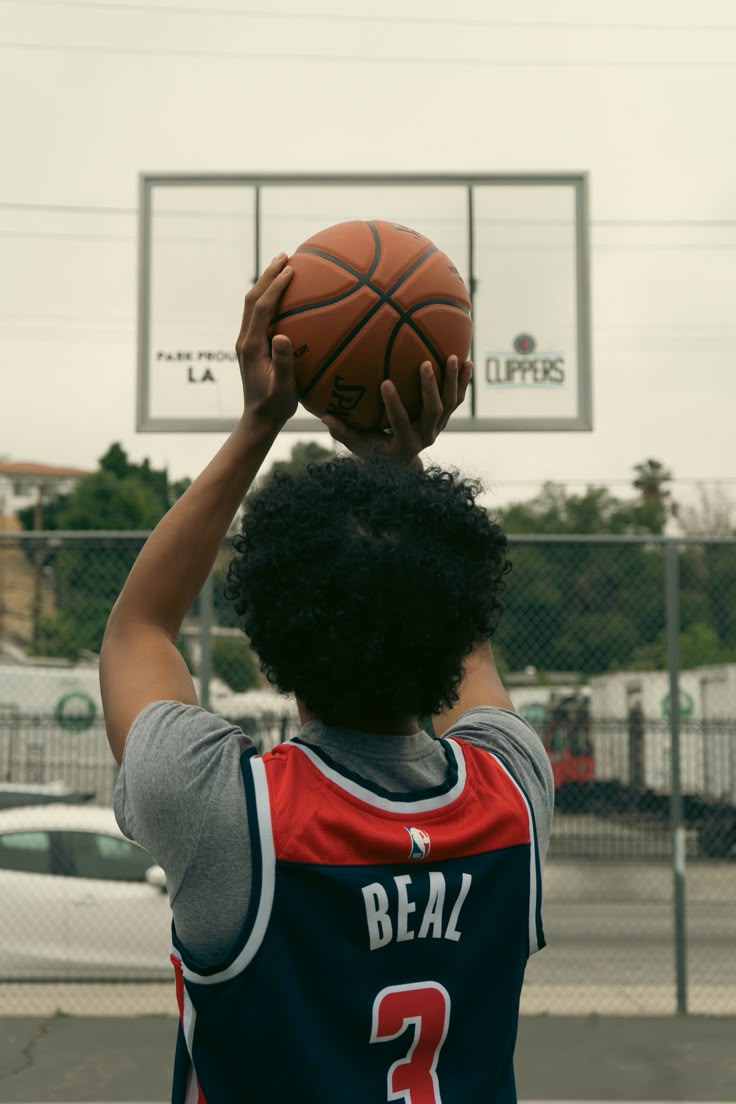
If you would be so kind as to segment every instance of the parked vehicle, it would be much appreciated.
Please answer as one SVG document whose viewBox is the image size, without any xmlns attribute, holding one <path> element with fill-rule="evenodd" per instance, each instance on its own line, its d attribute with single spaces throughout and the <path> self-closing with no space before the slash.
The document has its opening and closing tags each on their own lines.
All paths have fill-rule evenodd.
<svg viewBox="0 0 736 1104">
<path fill-rule="evenodd" d="M 56 803 L 77 804 L 91 799 L 94 795 L 90 792 L 81 792 L 68 786 L 63 782 L 58 780 L 53 782 L 35 784 L 25 783 L 0 783 L 0 810 L 21 806 Z"/>
<path fill-rule="evenodd" d="M 58 980 L 65 978 L 169 978 L 170 912 L 164 873 L 144 849 L 122 836 L 111 809 L 81 805 L 54 804 L 29 806 L 0 811 L 0 980 L 23 978 Z"/>
<path fill-rule="evenodd" d="M 551 696 L 547 702 L 527 703 L 519 710 L 542 737 L 552 765 L 558 812 L 618 817 L 629 815 L 666 825 L 671 816 L 669 685 L 667 672 L 619 672 L 591 677 L 588 688 L 574 693 Z M 680 745 L 682 812 L 684 825 L 697 833 L 698 851 L 703 858 L 736 859 L 736 722 L 729 714 L 716 712 L 716 706 L 725 709 L 726 693 L 716 700 L 713 685 L 731 687 L 732 665 L 683 672 L 680 700 Z"/>
</svg>

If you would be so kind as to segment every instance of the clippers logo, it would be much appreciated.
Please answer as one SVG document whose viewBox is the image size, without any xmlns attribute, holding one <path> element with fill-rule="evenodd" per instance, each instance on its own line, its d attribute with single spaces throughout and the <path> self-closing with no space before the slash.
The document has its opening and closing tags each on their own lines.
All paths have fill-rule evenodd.
<svg viewBox="0 0 736 1104">
<path fill-rule="evenodd" d="M 404 827 L 410 836 L 411 844 L 410 851 L 408 857 L 413 860 L 421 860 L 427 857 L 430 853 L 431 843 L 428 833 L 418 828 L 412 827 Z"/>
<path fill-rule="evenodd" d="M 513 343 L 515 351 L 523 355 L 529 355 L 533 353 L 536 347 L 536 340 L 532 335 L 524 333 L 517 336 Z"/>
<path fill-rule="evenodd" d="M 532 334 L 525 332 L 517 335 L 512 342 L 514 352 L 510 354 L 502 352 L 491 352 L 486 355 L 485 364 L 485 373 L 486 383 L 493 388 L 503 387 L 507 388 L 536 387 L 558 388 L 565 383 L 565 358 L 563 352 L 537 352 L 537 341 Z"/>
</svg>

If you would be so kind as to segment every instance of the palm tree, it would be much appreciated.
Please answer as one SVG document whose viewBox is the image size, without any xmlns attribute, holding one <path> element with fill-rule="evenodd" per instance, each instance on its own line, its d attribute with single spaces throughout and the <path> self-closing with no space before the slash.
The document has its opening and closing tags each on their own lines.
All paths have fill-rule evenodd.
<svg viewBox="0 0 736 1104">
<path fill-rule="evenodd" d="M 649 459 L 634 466 L 637 476 L 632 485 L 640 491 L 644 502 L 665 504 L 671 493 L 669 489 L 665 489 L 665 485 L 673 480 L 673 474 L 662 463 L 654 459 Z"/>
</svg>

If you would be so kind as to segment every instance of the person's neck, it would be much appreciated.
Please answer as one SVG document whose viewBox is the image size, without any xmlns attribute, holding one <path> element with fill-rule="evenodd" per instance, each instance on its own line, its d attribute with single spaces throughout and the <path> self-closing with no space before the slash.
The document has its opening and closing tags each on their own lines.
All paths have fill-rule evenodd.
<svg viewBox="0 0 736 1104">
<path fill-rule="evenodd" d="M 341 727 L 374 735 L 385 735 L 389 736 L 404 735 L 412 735 L 421 731 L 417 717 L 391 718 L 373 718 L 367 717 L 357 717 L 329 726 L 333 727 Z M 297 704 L 302 727 L 311 721 L 322 721 L 320 717 L 314 713 L 302 702 L 297 699 Z"/>
</svg>

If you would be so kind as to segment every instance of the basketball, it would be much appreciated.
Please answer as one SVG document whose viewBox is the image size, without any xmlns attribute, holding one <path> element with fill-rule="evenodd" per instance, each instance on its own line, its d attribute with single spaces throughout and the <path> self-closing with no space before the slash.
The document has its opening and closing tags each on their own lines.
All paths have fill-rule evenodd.
<svg viewBox="0 0 736 1104">
<path fill-rule="evenodd" d="M 468 355 L 472 331 L 469 294 L 454 263 L 425 236 L 405 226 L 384 221 L 349 221 L 324 229 L 304 242 L 288 260 L 294 274 L 280 303 L 269 333 L 286 335 L 292 343 L 295 376 L 302 405 L 317 417 L 329 413 L 362 430 L 385 428 L 387 424 L 379 386 L 385 378 L 393 381 L 411 419 L 421 411 L 420 363 L 430 360 L 441 389 L 448 356 L 457 355 L 461 365 Z"/>
</svg>

